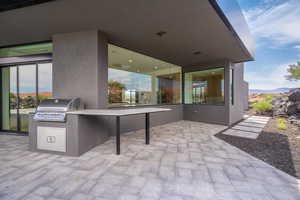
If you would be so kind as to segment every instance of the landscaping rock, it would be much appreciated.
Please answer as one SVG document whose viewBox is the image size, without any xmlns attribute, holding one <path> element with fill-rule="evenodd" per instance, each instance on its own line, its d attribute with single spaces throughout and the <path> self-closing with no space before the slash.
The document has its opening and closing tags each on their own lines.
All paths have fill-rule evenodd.
<svg viewBox="0 0 300 200">
<path fill-rule="evenodd" d="M 299 88 L 291 90 L 289 93 L 288 93 L 282 96 L 274 98 L 272 101 L 273 108 L 272 109 L 274 118 L 275 117 L 286 117 L 290 123 L 294 124 L 300 127 L 300 88 Z"/>
<path fill-rule="evenodd" d="M 300 113 L 296 113 L 298 114 L 295 114 L 289 117 L 288 120 L 290 123 L 296 125 L 300 127 Z"/>
<path fill-rule="evenodd" d="M 300 88 L 298 88 L 293 90 L 292 90 L 288 96 L 289 101 L 295 102 L 300 101 Z"/>
<path fill-rule="evenodd" d="M 290 115 L 297 114 L 298 110 L 298 105 L 291 102 L 288 102 L 287 105 L 287 110 L 286 111 L 288 115 Z"/>
</svg>

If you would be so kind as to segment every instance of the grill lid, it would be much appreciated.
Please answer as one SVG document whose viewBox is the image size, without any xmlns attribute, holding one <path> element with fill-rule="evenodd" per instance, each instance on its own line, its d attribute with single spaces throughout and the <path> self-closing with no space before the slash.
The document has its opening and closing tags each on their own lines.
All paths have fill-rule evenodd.
<svg viewBox="0 0 300 200">
<path fill-rule="evenodd" d="M 37 108 L 37 110 L 34 116 L 34 120 L 41 121 L 55 121 L 62 122 L 66 121 L 66 112 L 71 111 L 82 109 L 83 109 L 83 105 L 78 97 L 73 99 L 48 99 L 42 102 Z"/>
<path fill-rule="evenodd" d="M 75 110 L 82 109 L 82 105 L 80 100 L 79 98 L 75 98 L 73 99 L 48 99 L 44 101 L 38 106 L 37 111 L 38 112 L 64 112 L 71 111 Z"/>
</svg>

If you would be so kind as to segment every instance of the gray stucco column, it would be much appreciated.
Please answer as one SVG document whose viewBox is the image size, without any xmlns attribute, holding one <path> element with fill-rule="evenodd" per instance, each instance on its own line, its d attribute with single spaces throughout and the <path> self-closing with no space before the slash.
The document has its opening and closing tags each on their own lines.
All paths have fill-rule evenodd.
<svg viewBox="0 0 300 200">
<path fill-rule="evenodd" d="M 225 63 L 224 70 L 225 68 L 224 77 L 224 94 L 225 106 L 226 120 L 226 124 L 229 125 L 230 125 L 230 116 L 231 100 L 231 92 L 230 75 L 231 63 L 232 62 L 228 61 Z"/>
<path fill-rule="evenodd" d="M 107 89 L 108 67 L 107 38 L 104 34 L 97 30 L 92 30 L 92 31 L 58 34 L 53 36 L 53 94 L 55 98 L 69 98 L 78 97 L 82 99 L 87 109 L 88 108 L 106 108 L 107 104 Z"/>
</svg>

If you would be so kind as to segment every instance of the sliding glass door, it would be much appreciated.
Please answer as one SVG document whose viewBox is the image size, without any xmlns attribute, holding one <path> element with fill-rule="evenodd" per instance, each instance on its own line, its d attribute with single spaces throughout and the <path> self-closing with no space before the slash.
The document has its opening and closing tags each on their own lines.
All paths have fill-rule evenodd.
<svg viewBox="0 0 300 200">
<path fill-rule="evenodd" d="M 5 67 L 1 68 L 1 130 L 17 132 L 28 132 L 28 114 L 33 111 L 34 111 L 39 102 L 48 98 L 52 97 L 52 63 L 33 63 L 35 64 L 13 66 Z"/>
<path fill-rule="evenodd" d="M 5 130 L 17 131 L 17 117 L 18 113 L 17 104 L 17 92 L 17 67 L 14 66 L 12 67 L 1 68 L 1 85 L 2 89 L 1 98 L 2 102 L 1 106 L 1 110 L 2 116 L 1 115 L 2 123 L 2 129 Z"/>
<path fill-rule="evenodd" d="M 37 90 L 36 77 L 37 67 L 34 63 L 34 65 L 22 65 L 18 67 L 19 91 L 19 130 L 23 132 L 29 131 L 28 130 L 28 114 L 33 111 L 35 110 L 37 103 Z"/>
</svg>

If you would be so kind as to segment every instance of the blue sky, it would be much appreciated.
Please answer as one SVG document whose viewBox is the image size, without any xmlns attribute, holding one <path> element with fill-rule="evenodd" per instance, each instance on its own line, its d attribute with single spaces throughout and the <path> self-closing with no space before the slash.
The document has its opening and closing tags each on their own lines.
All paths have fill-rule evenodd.
<svg viewBox="0 0 300 200">
<path fill-rule="evenodd" d="M 272 89 L 286 87 L 300 87 L 300 81 L 296 81 L 292 82 L 285 79 L 288 65 L 300 61 L 300 0 L 238 0 L 249 26 L 251 32 L 256 41 L 256 61 L 246 63 L 245 74 L 245 78 L 249 83 L 249 89 Z"/>
</svg>

